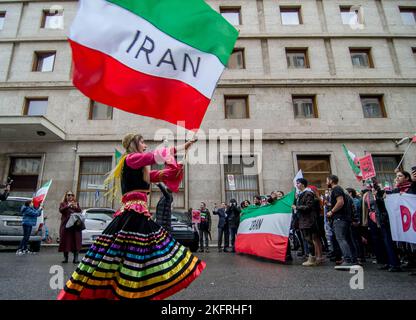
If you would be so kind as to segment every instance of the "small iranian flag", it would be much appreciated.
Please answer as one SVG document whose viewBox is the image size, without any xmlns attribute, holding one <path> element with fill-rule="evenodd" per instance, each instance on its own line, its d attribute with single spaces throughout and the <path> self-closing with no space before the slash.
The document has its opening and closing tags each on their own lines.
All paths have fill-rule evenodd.
<svg viewBox="0 0 416 320">
<path fill-rule="evenodd" d="M 343 146 L 343 150 L 352 169 L 357 180 L 357 181 L 361 181 L 362 179 L 362 173 L 360 168 L 359 165 L 358 157 L 346 148 L 346 147 L 343 143 L 342 148 Z"/>
<path fill-rule="evenodd" d="M 122 153 L 116 149 L 115 150 L 115 163 L 117 164 L 119 161 L 122 155 Z"/>
<path fill-rule="evenodd" d="M 38 208 L 44 201 L 51 185 L 52 184 L 52 180 L 50 180 L 41 187 L 36 193 L 33 198 L 33 204 L 35 208 Z"/>
<path fill-rule="evenodd" d="M 199 128 L 217 84 L 232 52 L 239 32 L 217 12 L 202 0 L 80 0 L 78 12 L 71 27 L 69 41 L 72 49 L 74 66 L 73 83 L 80 91 L 93 100 L 133 113 L 164 120 L 174 124 L 178 124 L 190 130 Z"/>
<path fill-rule="evenodd" d="M 274 203 L 259 207 L 251 206 L 243 210 L 240 220 L 235 246 L 236 252 L 244 253 L 281 261 L 285 261 L 292 215 L 292 206 L 294 202 L 295 191 L 293 191 Z"/>
</svg>

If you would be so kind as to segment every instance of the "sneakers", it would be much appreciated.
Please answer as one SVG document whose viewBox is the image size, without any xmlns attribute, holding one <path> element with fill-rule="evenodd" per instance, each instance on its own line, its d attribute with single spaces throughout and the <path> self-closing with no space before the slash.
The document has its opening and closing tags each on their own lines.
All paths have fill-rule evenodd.
<svg viewBox="0 0 416 320">
<path fill-rule="evenodd" d="M 323 257 L 319 258 L 316 258 L 316 265 L 320 265 L 325 263 L 325 258 Z"/>
<path fill-rule="evenodd" d="M 301 264 L 304 266 L 315 266 L 317 265 L 315 256 L 309 256 L 307 261 Z"/>
<path fill-rule="evenodd" d="M 21 255 L 30 254 L 35 254 L 35 252 L 33 252 L 27 249 L 21 250 L 23 249 L 19 249 L 16 251 L 16 255 L 21 256 Z"/>
<path fill-rule="evenodd" d="M 203 251 L 204 253 L 204 249 L 199 249 L 198 252 L 202 253 Z"/>
<path fill-rule="evenodd" d="M 207 253 L 209 253 L 209 249 L 207 247 L 205 251 Z"/>
</svg>

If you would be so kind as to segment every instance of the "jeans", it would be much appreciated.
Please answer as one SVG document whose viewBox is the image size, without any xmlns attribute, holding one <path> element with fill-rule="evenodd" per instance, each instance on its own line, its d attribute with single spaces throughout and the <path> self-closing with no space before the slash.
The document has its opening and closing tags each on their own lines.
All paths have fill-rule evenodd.
<svg viewBox="0 0 416 320">
<path fill-rule="evenodd" d="M 30 235 L 33 227 L 30 225 L 23 225 L 23 238 L 21 241 L 18 249 L 25 250 L 27 250 L 27 245 L 29 241 Z"/>
<path fill-rule="evenodd" d="M 204 250 L 204 237 L 205 239 L 205 244 L 206 244 L 205 248 L 208 249 L 209 245 L 208 232 L 208 230 L 199 230 L 200 242 L 200 249 Z"/>
<path fill-rule="evenodd" d="M 364 251 L 364 247 L 361 238 L 361 231 L 360 226 L 352 226 L 351 229 L 353 242 L 355 250 L 357 254 L 358 258 L 363 259 L 365 258 Z"/>
<path fill-rule="evenodd" d="M 238 228 L 239 227 L 229 227 L 229 230 L 231 238 L 231 242 L 232 250 L 235 250 L 235 240 Z"/>
<path fill-rule="evenodd" d="M 342 252 L 345 262 L 350 263 L 356 263 L 357 259 L 355 250 L 354 246 L 352 242 L 351 229 L 351 222 L 342 220 L 336 218 L 333 223 L 334 231 L 336 238 Z"/>
<path fill-rule="evenodd" d="M 392 267 L 399 267 L 400 263 L 397 255 L 395 251 L 394 245 L 391 234 L 390 225 L 388 224 L 382 224 L 381 226 L 381 230 L 383 238 L 384 243 L 387 253 L 388 264 Z"/>
<path fill-rule="evenodd" d="M 380 228 L 379 229 L 376 223 L 374 223 L 370 218 L 368 221 L 368 227 L 370 232 L 371 240 L 371 246 L 373 254 L 375 254 L 376 258 L 378 264 L 386 264 L 387 262 L 387 255 L 385 246 Z"/>
<path fill-rule="evenodd" d="M 308 255 L 315 256 L 315 248 L 313 242 L 314 231 L 310 228 L 307 229 L 303 229 L 301 230 L 304 240 L 306 243 L 305 250 L 306 248 L 308 249 L 307 252 Z"/>
<path fill-rule="evenodd" d="M 224 249 L 229 247 L 229 229 L 228 224 L 225 224 L 224 227 L 220 228 L 218 228 L 218 248 L 221 248 L 222 246 L 222 242 L 223 236 L 224 234 Z"/>
</svg>

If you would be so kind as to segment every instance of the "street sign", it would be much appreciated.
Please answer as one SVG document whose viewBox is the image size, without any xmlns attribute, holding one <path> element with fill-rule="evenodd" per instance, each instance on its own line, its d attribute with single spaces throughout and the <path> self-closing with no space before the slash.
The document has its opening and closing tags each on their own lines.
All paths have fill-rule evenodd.
<svg viewBox="0 0 416 320">
<path fill-rule="evenodd" d="M 230 174 L 228 174 L 227 177 L 228 178 L 229 190 L 233 191 L 236 190 L 235 179 L 234 180 L 234 175 Z"/>
</svg>

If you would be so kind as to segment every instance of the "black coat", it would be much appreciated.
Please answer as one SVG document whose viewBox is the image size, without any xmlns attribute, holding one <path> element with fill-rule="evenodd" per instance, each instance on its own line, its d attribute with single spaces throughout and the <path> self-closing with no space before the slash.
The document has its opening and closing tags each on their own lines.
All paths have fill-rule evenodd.
<svg viewBox="0 0 416 320">
<path fill-rule="evenodd" d="M 313 193 L 309 191 L 305 191 L 300 194 L 296 202 L 296 209 L 298 214 L 299 220 L 299 229 L 305 229 L 314 227 L 316 222 L 316 217 L 319 215 L 316 211 L 315 197 Z"/>
<path fill-rule="evenodd" d="M 218 209 L 213 211 L 213 214 L 219 216 L 218 227 L 219 228 L 224 228 L 227 224 L 228 226 L 228 221 L 226 213 L 226 209 L 222 208 L 220 208 Z"/>
<path fill-rule="evenodd" d="M 241 209 L 236 206 L 229 206 L 226 211 L 228 217 L 229 225 L 230 228 L 238 228 L 240 221 L 240 217 Z"/>
</svg>

